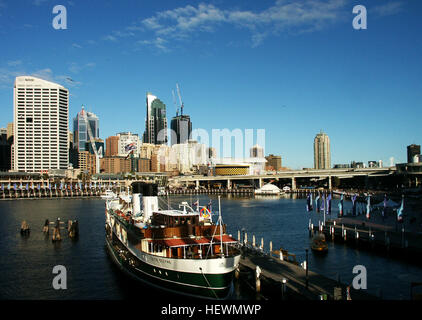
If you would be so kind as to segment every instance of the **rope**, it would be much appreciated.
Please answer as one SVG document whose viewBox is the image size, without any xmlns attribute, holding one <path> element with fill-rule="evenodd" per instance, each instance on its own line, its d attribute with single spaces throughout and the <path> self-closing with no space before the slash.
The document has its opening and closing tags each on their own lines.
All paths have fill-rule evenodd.
<svg viewBox="0 0 422 320">
<path fill-rule="evenodd" d="M 201 266 L 199 269 L 206 282 L 208 287 L 209 287 L 210 291 L 211 289 L 217 299 L 219 298 L 217 294 L 215 292 L 213 288 L 211 288 L 211 286 L 202 270 Z"/>
</svg>

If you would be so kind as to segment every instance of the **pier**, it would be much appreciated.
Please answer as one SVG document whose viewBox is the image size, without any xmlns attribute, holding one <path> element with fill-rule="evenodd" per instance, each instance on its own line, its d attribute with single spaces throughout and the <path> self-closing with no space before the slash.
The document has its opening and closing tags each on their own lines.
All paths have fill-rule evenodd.
<svg viewBox="0 0 422 320">
<path fill-rule="evenodd" d="M 128 187 L 134 181 L 130 180 L 97 180 L 93 181 L 73 180 L 67 180 L 63 179 L 59 180 L 35 179 L 26 180 L 22 179 L 18 180 L 13 180 L 0 180 L 0 200 L 23 199 L 57 198 L 77 198 L 100 197 L 100 195 L 108 189 L 112 190 L 115 192 Z"/>
<path fill-rule="evenodd" d="M 387 255 L 392 258 L 397 258 L 409 260 L 420 264 L 420 257 L 422 253 L 422 234 L 412 232 L 408 232 L 402 224 L 398 223 L 396 227 L 379 225 L 369 222 L 365 222 L 351 218 L 338 218 L 331 220 L 327 220 L 325 224 L 322 222 L 318 225 L 309 224 L 309 235 L 312 236 L 318 232 L 323 233 L 327 241 L 331 241 L 345 244 L 358 249 L 370 250 L 379 253 Z"/>
<path fill-rule="evenodd" d="M 379 300 L 380 298 L 374 295 L 369 294 L 364 290 L 355 290 L 351 286 L 329 278 L 311 271 L 307 265 L 302 266 L 293 259 L 288 259 L 293 255 L 284 250 L 279 250 L 273 251 L 271 247 L 267 253 L 263 249 L 261 239 L 261 246 L 256 246 L 254 236 L 252 243 L 247 242 L 247 233 L 242 242 L 242 255 L 240 262 L 241 276 L 243 271 L 243 279 L 240 275 L 241 280 L 252 282 L 258 270 L 258 277 L 261 281 L 257 281 L 255 285 L 257 293 L 261 294 L 265 299 L 302 300 Z"/>
</svg>

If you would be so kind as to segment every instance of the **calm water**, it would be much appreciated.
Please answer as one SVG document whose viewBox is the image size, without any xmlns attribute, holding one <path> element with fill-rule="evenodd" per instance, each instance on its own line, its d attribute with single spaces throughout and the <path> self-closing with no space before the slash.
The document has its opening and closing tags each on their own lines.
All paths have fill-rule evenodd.
<svg viewBox="0 0 422 320">
<path fill-rule="evenodd" d="M 5 299 L 121 299 L 138 297 L 146 292 L 142 286 L 134 283 L 121 274 L 109 260 L 104 244 L 104 201 L 94 199 L 30 200 L 0 201 L 0 298 Z M 248 233 L 248 240 L 251 241 L 254 233 L 258 244 L 264 237 L 264 246 L 268 249 L 269 240 L 273 240 L 273 248 L 282 247 L 297 255 L 298 262 L 305 260 L 305 248 L 309 247 L 308 224 L 310 215 L 305 210 L 306 200 L 285 198 L 277 199 L 251 199 L 231 197 L 221 199 L 223 217 L 224 223 L 228 224 L 228 232 L 237 238 L 237 230 L 246 229 Z M 352 269 L 354 265 L 361 264 L 366 266 L 368 274 L 368 290 L 376 295 L 381 288 L 383 297 L 387 299 L 408 299 L 411 281 L 422 282 L 422 268 L 362 251 L 358 251 L 340 244 L 329 243 L 329 253 L 324 257 L 319 257 L 309 253 L 309 269 L 335 279 L 338 273 L 342 282 L 351 283 L 353 278 Z M 53 222 L 59 216 L 63 222 L 69 219 L 79 219 L 80 236 L 76 242 L 67 238 L 67 232 L 63 232 L 64 237 L 61 243 L 53 244 L 51 238 L 45 238 L 41 230 L 46 218 Z M 53 290 L 52 283 L 54 276 L 52 270 L 55 265 L 63 265 L 67 267 L 68 290 Z M 199 196 L 171 196 L 170 201 L 174 209 L 182 200 L 195 201 Z M 20 224 L 25 219 L 31 227 L 31 235 L 27 238 L 21 237 Z M 162 298 L 162 292 L 148 288 L 148 296 Z M 253 298 L 252 294 L 245 289 L 234 298 Z M 322 216 L 313 212 L 311 216 L 313 223 L 317 225 Z M 199 199 L 202 206 L 208 203 L 209 197 L 201 195 Z M 218 199 L 212 195 L 213 210 L 217 209 Z M 164 206 L 168 201 L 161 198 Z M 338 207 L 334 201 L 333 210 Z"/>
</svg>

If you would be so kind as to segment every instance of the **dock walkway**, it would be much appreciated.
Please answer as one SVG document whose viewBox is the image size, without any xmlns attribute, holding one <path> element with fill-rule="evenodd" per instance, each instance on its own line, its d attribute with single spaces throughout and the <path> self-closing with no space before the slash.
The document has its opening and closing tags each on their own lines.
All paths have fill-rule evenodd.
<svg viewBox="0 0 422 320">
<path fill-rule="evenodd" d="M 278 283 L 281 289 L 283 279 L 287 280 L 286 284 L 289 296 L 294 296 L 295 299 L 300 298 L 306 300 L 321 300 L 322 295 L 326 295 L 328 300 L 337 299 L 346 299 L 346 291 L 347 285 L 337 282 L 337 281 L 308 270 L 308 289 L 306 285 L 306 270 L 300 266 L 287 261 L 283 261 L 269 254 L 262 253 L 252 248 L 243 246 L 243 256 L 240 261 L 240 265 L 254 271 L 258 265 L 261 270 L 261 276 L 272 282 Z M 350 287 L 350 295 L 352 300 L 376 300 L 380 298 L 370 294 L 363 290 L 355 290 Z M 335 295 L 335 288 L 341 288 L 341 297 Z"/>
</svg>

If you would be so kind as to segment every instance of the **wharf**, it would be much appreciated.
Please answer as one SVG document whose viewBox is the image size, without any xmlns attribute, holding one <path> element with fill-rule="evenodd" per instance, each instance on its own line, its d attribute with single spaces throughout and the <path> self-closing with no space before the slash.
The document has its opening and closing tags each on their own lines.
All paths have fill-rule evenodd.
<svg viewBox="0 0 422 320">
<path fill-rule="evenodd" d="M 240 260 L 240 267 L 249 271 L 249 275 L 254 274 L 258 265 L 261 270 L 260 276 L 262 283 L 261 290 L 261 294 L 269 299 L 282 297 L 282 299 L 291 300 L 347 300 L 347 285 L 308 270 L 308 278 L 306 275 L 306 270 L 301 266 L 289 261 L 282 260 L 278 257 L 274 257 L 273 252 L 267 254 L 254 247 L 246 245 L 242 247 L 242 256 Z M 350 292 L 350 298 L 353 300 L 379 300 L 379 298 L 366 292 L 365 290 L 356 290 L 349 286 Z M 285 280 L 285 287 L 283 290 L 283 280 Z"/>
<path fill-rule="evenodd" d="M 321 222 L 317 227 L 309 223 L 309 232 L 310 236 L 317 232 L 323 233 L 327 241 L 340 242 L 354 247 L 357 249 L 364 249 L 386 254 L 390 257 L 395 258 L 399 258 L 421 263 L 419 258 L 422 253 L 422 233 L 408 232 L 403 225 L 398 224 L 397 228 L 359 220 L 355 220 L 351 218 L 337 218 L 339 219 L 327 220 L 325 224 Z"/>
</svg>

